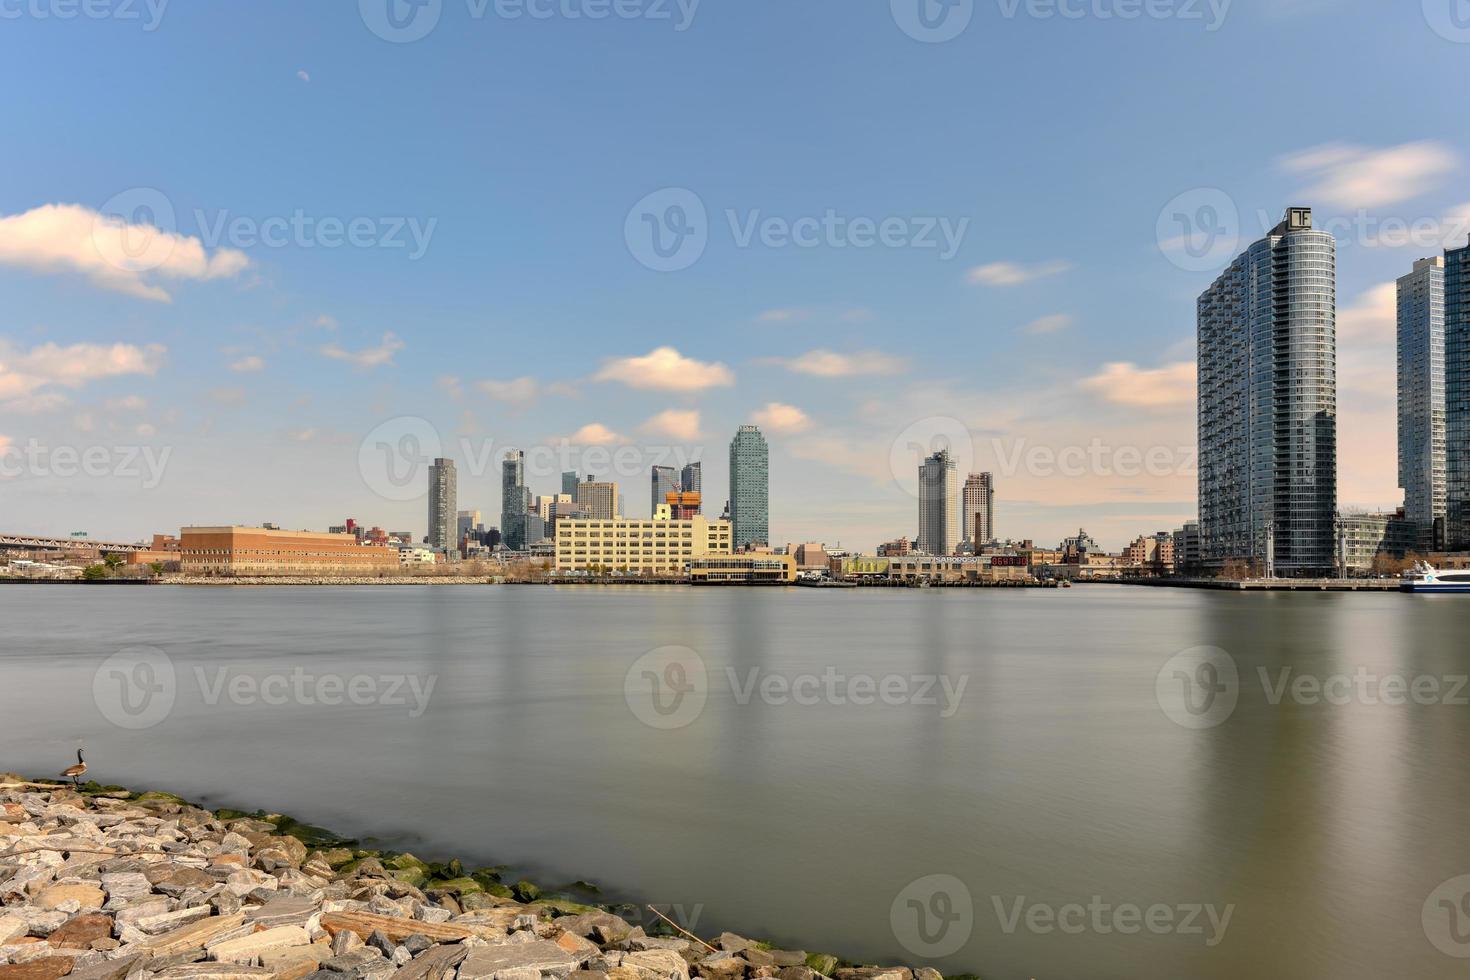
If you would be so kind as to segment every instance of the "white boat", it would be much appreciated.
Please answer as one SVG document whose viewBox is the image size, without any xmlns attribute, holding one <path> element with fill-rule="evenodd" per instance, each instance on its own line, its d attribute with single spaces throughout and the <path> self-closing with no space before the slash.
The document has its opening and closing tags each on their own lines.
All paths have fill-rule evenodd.
<svg viewBox="0 0 1470 980">
<path fill-rule="evenodd" d="M 1470 593 L 1470 570 L 1456 571 L 1440 571 L 1422 561 L 1404 573 L 1401 585 L 1401 591 L 1412 593 Z"/>
</svg>

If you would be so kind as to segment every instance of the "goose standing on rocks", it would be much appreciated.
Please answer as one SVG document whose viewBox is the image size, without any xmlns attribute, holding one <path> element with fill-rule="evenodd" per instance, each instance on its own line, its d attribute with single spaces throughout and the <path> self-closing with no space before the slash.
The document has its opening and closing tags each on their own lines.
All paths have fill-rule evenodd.
<svg viewBox="0 0 1470 980">
<path fill-rule="evenodd" d="M 82 750 L 78 748 L 77 755 L 78 763 L 68 767 L 60 773 L 61 777 L 66 778 L 68 777 L 72 779 L 75 785 L 79 787 L 79 777 L 87 772 L 87 766 L 83 758 Z"/>
</svg>

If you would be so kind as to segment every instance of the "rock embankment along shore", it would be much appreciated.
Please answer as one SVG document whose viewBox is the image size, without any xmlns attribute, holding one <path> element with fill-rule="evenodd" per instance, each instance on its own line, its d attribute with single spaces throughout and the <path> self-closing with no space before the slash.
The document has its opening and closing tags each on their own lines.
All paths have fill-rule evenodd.
<svg viewBox="0 0 1470 980">
<path fill-rule="evenodd" d="M 24 782 L 20 777 L 0 776 L 0 980 L 497 980 L 741 980 L 766 977 L 786 980 L 943 980 L 934 969 L 852 967 L 829 955 L 780 950 L 727 933 L 708 943 L 689 933 L 652 934 L 603 908 L 542 895 L 530 881 L 504 886 L 494 868 L 467 873 L 458 861 L 431 865 L 408 854 L 368 851 L 280 815 L 209 812 L 170 794 Z"/>
</svg>

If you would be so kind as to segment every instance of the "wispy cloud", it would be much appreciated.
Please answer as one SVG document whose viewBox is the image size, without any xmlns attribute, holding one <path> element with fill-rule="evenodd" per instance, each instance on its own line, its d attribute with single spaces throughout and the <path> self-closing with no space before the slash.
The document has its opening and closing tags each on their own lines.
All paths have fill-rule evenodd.
<svg viewBox="0 0 1470 980">
<path fill-rule="evenodd" d="M 626 438 L 601 423 L 589 423 L 570 435 L 562 437 L 555 441 L 567 442 L 574 445 L 591 446 L 597 446 L 617 444 L 626 442 Z"/>
<path fill-rule="evenodd" d="M 1117 362 L 1106 364 L 1100 372 L 1081 381 L 1082 387 L 1109 403 L 1129 407 L 1153 409 L 1176 409 L 1194 404 L 1197 393 L 1197 364 L 1191 361 L 1173 363 L 1148 370 L 1130 362 Z"/>
<path fill-rule="evenodd" d="M 55 410 L 66 405 L 69 400 L 54 388 L 78 389 L 100 379 L 129 375 L 154 375 L 162 364 L 166 348 L 159 345 L 141 346 L 121 343 L 109 345 L 84 343 L 65 346 L 50 343 L 27 350 L 14 349 L 8 342 L 0 341 L 0 410 L 29 414 Z"/>
<path fill-rule="evenodd" d="M 323 345 L 320 349 L 320 353 L 327 358 L 346 362 L 363 369 L 369 369 L 392 365 L 395 354 L 404 348 L 404 343 L 391 331 L 385 333 L 379 345 L 355 351 L 350 351 L 335 343 Z"/>
<path fill-rule="evenodd" d="M 972 268 L 966 276 L 971 284 L 995 287 L 1013 287 L 1058 275 L 1073 268 L 1073 264 L 1065 260 L 1053 260 L 1029 265 L 1006 261 L 996 262 Z"/>
<path fill-rule="evenodd" d="M 306 70 L 302 69 L 296 72 L 296 77 L 301 81 L 307 83 L 311 82 L 311 76 Z"/>
<path fill-rule="evenodd" d="M 734 374 L 722 363 L 707 363 L 686 357 L 673 347 L 659 347 L 645 356 L 619 358 L 606 361 L 594 380 L 619 382 L 634 388 L 683 392 L 697 392 L 713 387 L 734 385 Z"/>
<path fill-rule="evenodd" d="M 1345 208 L 1374 208 L 1414 198 L 1437 186 L 1439 179 L 1458 169 L 1458 156 L 1445 144 L 1433 141 L 1418 141 L 1380 149 L 1341 143 L 1324 144 L 1286 155 L 1278 161 L 1285 172 L 1302 175 L 1314 181 L 1301 191 L 1304 200 Z"/>
<path fill-rule="evenodd" d="M 0 217 L 0 263 L 42 272 L 70 271 L 83 274 L 96 286 L 147 300 L 170 303 L 172 295 L 154 280 L 207 280 L 235 277 L 250 264 L 246 254 L 223 247 L 210 256 L 201 240 L 142 224 L 130 224 L 75 204 L 48 204 L 14 216 Z"/>
<path fill-rule="evenodd" d="M 1074 318 L 1069 314 L 1050 314 L 1033 320 L 1023 328 L 1025 333 L 1033 335 L 1047 335 L 1069 328 L 1074 324 Z"/>
<path fill-rule="evenodd" d="M 641 426 L 641 431 L 648 434 L 688 442 L 702 438 L 701 427 L 701 413 L 696 410 L 668 409 L 651 418 Z"/>
<path fill-rule="evenodd" d="M 770 432 L 781 434 L 792 434 L 802 432 L 810 428 L 812 424 L 811 419 L 800 409 L 794 406 L 777 402 L 771 402 L 752 416 L 755 423 Z"/>
<path fill-rule="evenodd" d="M 1386 282 L 1373 287 L 1359 295 L 1354 301 L 1339 310 L 1336 322 L 1338 340 L 1363 340 L 1383 342 L 1391 342 L 1395 339 L 1397 330 L 1397 287 L 1395 282 Z"/>
<path fill-rule="evenodd" d="M 900 373 L 908 367 L 906 359 L 872 350 L 844 354 L 818 348 L 793 358 L 767 358 L 762 363 L 776 364 L 796 373 L 829 378 L 869 375 L 890 375 Z"/>
<path fill-rule="evenodd" d="M 534 377 L 524 376 L 510 380 L 485 379 L 476 383 L 476 388 L 493 399 L 510 404 L 525 405 L 534 401 L 541 394 L 541 386 Z"/>
<path fill-rule="evenodd" d="M 252 373 L 261 371 L 265 366 L 265 361 L 261 357 L 254 355 L 248 355 L 233 362 L 228 366 L 231 371 L 237 373 Z"/>
</svg>

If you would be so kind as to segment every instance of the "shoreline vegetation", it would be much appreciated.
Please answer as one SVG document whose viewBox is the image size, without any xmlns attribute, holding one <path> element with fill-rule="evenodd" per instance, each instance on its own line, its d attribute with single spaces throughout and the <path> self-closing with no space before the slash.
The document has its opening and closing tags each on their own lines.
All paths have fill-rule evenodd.
<svg viewBox="0 0 1470 980">
<path fill-rule="evenodd" d="M 458 860 L 426 861 L 410 853 L 372 847 L 282 814 L 202 808 L 170 793 L 0 775 L 0 980 L 475 980 L 944 980 L 931 968 L 860 966 L 830 954 L 780 948 L 728 932 L 705 939 L 650 906 L 600 903 L 598 887 L 583 880 L 548 891 L 527 879 L 504 882 L 505 867 L 468 867 Z"/>
</svg>

